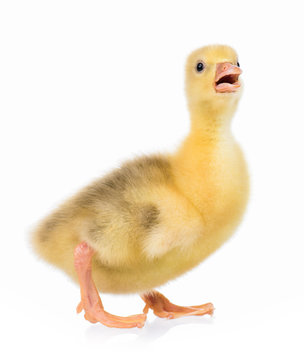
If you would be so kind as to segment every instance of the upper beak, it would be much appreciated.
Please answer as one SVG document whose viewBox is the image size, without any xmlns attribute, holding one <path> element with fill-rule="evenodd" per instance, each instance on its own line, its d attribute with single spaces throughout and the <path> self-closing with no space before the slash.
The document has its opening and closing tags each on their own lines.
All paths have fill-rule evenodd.
<svg viewBox="0 0 304 360">
<path fill-rule="evenodd" d="M 237 91 L 237 90 L 241 85 L 239 81 L 238 80 L 239 76 L 242 72 L 242 71 L 239 67 L 228 62 L 224 62 L 226 63 L 220 63 L 216 64 L 215 82 L 214 84 L 216 92 L 223 93 L 228 93 Z"/>
</svg>

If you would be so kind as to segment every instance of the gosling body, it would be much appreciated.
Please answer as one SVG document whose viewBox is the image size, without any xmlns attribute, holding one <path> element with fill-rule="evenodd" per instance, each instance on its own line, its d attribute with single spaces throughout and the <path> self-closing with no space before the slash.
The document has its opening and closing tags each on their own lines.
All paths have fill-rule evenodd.
<svg viewBox="0 0 304 360">
<path fill-rule="evenodd" d="M 193 268 L 223 244 L 233 233 L 239 224 L 245 209 L 248 198 L 249 186 L 247 167 L 241 150 L 230 130 L 230 121 L 236 109 L 241 92 L 240 85 L 230 76 L 230 83 L 216 82 L 217 77 L 232 69 L 237 74 L 237 55 L 231 47 L 217 45 L 203 48 L 194 52 L 189 56 L 186 67 L 186 91 L 191 121 L 191 130 L 176 152 L 141 157 L 125 163 L 118 169 L 88 186 L 66 202 L 61 207 L 40 223 L 33 236 L 33 243 L 36 250 L 45 260 L 59 267 L 77 281 L 77 275 L 74 264 L 74 249 L 80 242 L 84 242 L 95 251 L 92 260 L 92 276 L 97 289 L 102 292 L 113 293 L 146 293 Z M 203 64 L 204 72 L 200 73 L 199 60 Z M 231 64 L 231 68 L 225 69 L 222 64 Z"/>
</svg>

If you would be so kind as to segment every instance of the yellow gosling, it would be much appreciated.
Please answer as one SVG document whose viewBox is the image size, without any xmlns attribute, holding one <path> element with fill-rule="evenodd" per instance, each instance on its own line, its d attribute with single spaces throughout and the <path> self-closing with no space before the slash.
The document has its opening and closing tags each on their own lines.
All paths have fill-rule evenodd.
<svg viewBox="0 0 304 360">
<path fill-rule="evenodd" d="M 195 50 L 188 58 L 186 65 L 186 92 L 191 121 L 191 131 L 175 153 L 141 157 L 125 163 L 118 169 L 88 186 L 65 203 L 38 226 L 33 236 L 33 246 L 41 257 L 62 269 L 81 285 L 81 302 L 76 310 L 85 312 L 85 318 L 92 322 L 100 322 L 107 326 L 127 328 L 144 325 L 147 311 L 151 308 L 158 317 L 173 318 L 182 316 L 212 314 L 214 306 L 210 303 L 202 305 L 184 307 L 175 305 L 154 289 L 196 266 L 231 236 L 239 223 L 244 212 L 248 198 L 249 180 L 244 157 L 230 130 L 230 124 L 241 94 L 242 85 L 239 79 L 240 71 L 236 52 L 228 46 L 214 45 Z M 143 314 L 121 317 L 107 313 L 103 308 L 98 291 L 110 293 L 139 293 L 146 304 Z"/>
</svg>

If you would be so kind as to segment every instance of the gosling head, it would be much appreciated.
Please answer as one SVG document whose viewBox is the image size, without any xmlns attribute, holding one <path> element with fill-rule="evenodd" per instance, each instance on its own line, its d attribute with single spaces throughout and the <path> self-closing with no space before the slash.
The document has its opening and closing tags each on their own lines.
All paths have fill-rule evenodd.
<svg viewBox="0 0 304 360">
<path fill-rule="evenodd" d="M 225 118 L 230 118 L 234 112 L 241 94 L 242 84 L 239 77 L 242 72 L 238 60 L 237 54 L 231 47 L 222 45 L 211 45 L 199 49 L 191 53 L 187 60 L 186 67 L 186 91 L 190 112 L 209 116 Z"/>
</svg>

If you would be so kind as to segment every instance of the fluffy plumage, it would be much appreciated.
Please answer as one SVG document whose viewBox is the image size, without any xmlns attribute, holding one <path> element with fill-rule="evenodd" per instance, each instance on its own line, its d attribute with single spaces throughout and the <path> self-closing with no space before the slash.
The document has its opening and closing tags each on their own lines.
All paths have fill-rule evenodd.
<svg viewBox="0 0 304 360">
<path fill-rule="evenodd" d="M 73 252 L 77 244 L 83 241 L 87 242 L 95 251 L 93 262 L 93 277 L 98 290 L 111 293 L 123 293 L 146 292 L 178 276 L 194 267 L 215 250 L 233 233 L 240 221 L 246 205 L 248 196 L 248 176 L 245 162 L 241 151 L 230 131 L 230 121 L 235 111 L 240 95 L 240 90 L 228 93 L 216 93 L 214 83 L 217 63 L 226 63 L 237 64 L 237 55 L 231 47 L 217 45 L 198 49 L 189 56 L 186 66 L 186 91 L 191 120 L 191 131 L 175 153 L 142 157 L 125 163 L 118 169 L 90 185 L 78 193 L 42 222 L 34 232 L 33 243 L 36 250 L 43 258 L 61 268 L 77 281 L 73 260 Z M 196 66 L 200 60 L 206 67 L 202 73 L 197 73 Z"/>
</svg>

